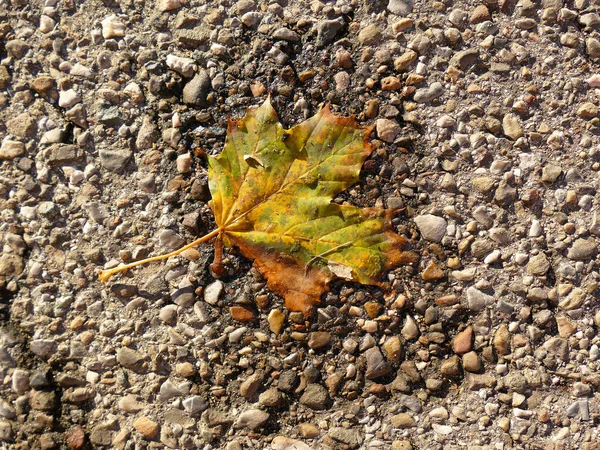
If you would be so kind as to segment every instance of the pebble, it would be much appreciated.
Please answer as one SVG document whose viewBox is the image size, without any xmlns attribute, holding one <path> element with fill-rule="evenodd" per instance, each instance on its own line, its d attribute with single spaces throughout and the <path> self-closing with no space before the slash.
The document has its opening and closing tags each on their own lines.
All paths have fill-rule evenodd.
<svg viewBox="0 0 600 450">
<path fill-rule="evenodd" d="M 479 290 L 473 286 L 471 286 L 466 290 L 467 303 L 470 310 L 475 311 L 480 311 L 490 305 L 494 302 L 493 296 L 487 294 Z"/>
<path fill-rule="evenodd" d="M 177 72 L 187 78 L 191 78 L 197 70 L 197 66 L 194 60 L 190 58 L 182 57 L 177 56 L 172 54 L 168 54 L 166 58 L 166 63 L 169 68 Z"/>
<path fill-rule="evenodd" d="M 199 70 L 197 74 L 184 86 L 183 93 L 183 103 L 201 108 L 208 106 L 207 100 L 208 94 L 212 88 L 210 78 L 208 74 L 205 70 Z"/>
<path fill-rule="evenodd" d="M 16 158 L 25 154 L 25 145 L 23 142 L 11 140 L 5 138 L 2 142 L 0 149 L 0 159 L 9 160 Z"/>
<path fill-rule="evenodd" d="M 15 369 L 12 375 L 12 381 L 11 386 L 13 391 L 14 391 L 18 394 L 23 394 L 29 390 L 29 372 L 25 370 L 19 369 Z"/>
<path fill-rule="evenodd" d="M 48 16 L 44 14 L 40 16 L 39 27 L 40 32 L 44 33 L 48 33 L 53 30 L 56 25 L 56 24 L 55 20 Z"/>
<path fill-rule="evenodd" d="M 429 87 L 425 88 L 418 89 L 415 93 L 413 98 L 415 102 L 420 103 L 427 103 L 433 100 L 438 98 L 444 94 L 445 90 L 442 84 L 438 82 L 433 82 Z"/>
<path fill-rule="evenodd" d="M 103 149 L 99 151 L 99 155 L 100 163 L 102 167 L 109 171 L 118 173 L 123 171 L 128 163 L 132 156 L 132 151 L 122 150 Z"/>
<path fill-rule="evenodd" d="M 124 367 L 135 371 L 139 371 L 144 363 L 145 359 L 144 355 L 134 350 L 125 347 L 122 348 L 117 351 L 117 362 Z"/>
<path fill-rule="evenodd" d="M 447 223 L 445 219 L 441 217 L 428 214 L 425 215 L 417 216 L 414 220 L 423 238 L 433 242 L 441 242 L 442 238 L 446 235 Z"/>
<path fill-rule="evenodd" d="M 166 12 L 174 10 L 179 8 L 183 5 L 182 4 L 181 0 L 158 0 L 156 6 L 158 10 L 162 12 Z"/>
<path fill-rule="evenodd" d="M 526 269 L 527 273 L 531 275 L 541 276 L 545 275 L 550 268 L 550 263 L 547 257 L 542 253 L 534 256 L 530 258 L 527 264 Z"/>
<path fill-rule="evenodd" d="M 102 36 L 106 39 L 117 37 L 121 37 L 125 35 L 125 26 L 116 15 L 112 14 L 101 21 L 102 31 Z"/>
<path fill-rule="evenodd" d="M 405 16 L 409 14 L 413 11 L 414 5 L 414 0 L 389 0 L 387 7 L 388 11 L 394 14 L 401 16 Z"/>
<path fill-rule="evenodd" d="M 386 119 L 378 119 L 376 123 L 376 128 L 378 137 L 382 140 L 386 142 L 393 142 L 400 133 L 401 129 L 400 125 L 394 120 Z"/>
<path fill-rule="evenodd" d="M 515 115 L 511 114 L 506 114 L 502 121 L 502 126 L 504 134 L 512 140 L 516 140 L 524 135 L 518 118 Z"/>
<path fill-rule="evenodd" d="M 331 338 L 330 333 L 326 332 L 313 332 L 309 334 L 308 346 L 314 350 L 318 350 L 323 348 L 329 345 Z"/>
<path fill-rule="evenodd" d="M 415 51 L 409 50 L 399 57 L 394 60 L 394 68 L 397 72 L 401 72 L 405 70 L 413 64 L 416 61 L 418 56 Z"/>
<path fill-rule="evenodd" d="M 243 412 L 239 415 L 234 425 L 235 428 L 247 428 L 253 431 L 261 427 L 266 423 L 270 416 L 269 414 L 261 410 L 257 409 L 252 409 Z"/>
<path fill-rule="evenodd" d="M 472 347 L 473 335 L 473 329 L 470 325 L 466 329 L 456 335 L 452 343 L 454 352 L 457 354 L 462 354 L 466 353 L 470 351 Z"/>
<path fill-rule="evenodd" d="M 481 361 L 479 357 L 476 352 L 471 351 L 463 355 L 462 362 L 463 367 L 466 371 L 471 372 L 478 372 L 481 368 Z"/>
<path fill-rule="evenodd" d="M 323 410 L 328 408 L 330 404 L 330 399 L 329 394 L 326 388 L 318 384 L 309 384 L 300 398 L 300 404 L 308 407 L 314 410 Z"/>
<path fill-rule="evenodd" d="M 245 398 L 249 400 L 253 398 L 256 394 L 259 388 L 262 384 L 264 378 L 262 374 L 258 372 L 256 372 L 249 377 L 241 383 L 240 388 L 240 394 Z"/>
<path fill-rule="evenodd" d="M 359 430 L 340 427 L 333 427 L 328 431 L 328 435 L 335 440 L 344 444 L 351 449 L 358 449 L 362 444 L 364 439 L 361 432 Z"/>
<path fill-rule="evenodd" d="M 380 41 L 382 38 L 382 34 L 377 25 L 373 24 L 367 26 L 360 31 L 358 35 L 358 40 L 361 45 L 370 45 Z"/>
<path fill-rule="evenodd" d="M 268 316 L 269 328 L 273 333 L 278 334 L 280 333 L 283 327 L 285 320 L 285 315 L 280 309 L 275 309 L 270 312 Z"/>
<path fill-rule="evenodd" d="M 301 441 L 287 437 L 281 436 L 276 436 L 271 443 L 271 450 L 313 450 L 313 448 Z"/>
<path fill-rule="evenodd" d="M 589 260 L 596 256 L 598 249 L 597 245 L 593 239 L 580 239 L 582 238 L 576 240 L 568 251 L 567 257 L 572 260 L 583 261 Z"/>
<path fill-rule="evenodd" d="M 41 358 L 48 359 L 56 353 L 57 345 L 55 341 L 50 339 L 38 339 L 36 340 L 32 340 L 30 344 L 30 348 L 33 353 Z"/>
<path fill-rule="evenodd" d="M 204 291 L 204 301 L 211 305 L 216 305 L 223 290 L 224 286 L 220 280 L 216 280 L 207 286 Z"/>
<path fill-rule="evenodd" d="M 385 360 L 380 350 L 376 347 L 372 347 L 365 352 L 365 356 L 367 361 L 366 377 L 371 380 L 373 380 L 381 377 L 387 375 L 392 372 L 392 368 L 390 364 Z"/>
<path fill-rule="evenodd" d="M 192 169 L 192 158 L 190 154 L 187 153 L 177 156 L 176 165 L 178 173 L 189 173 Z"/>
<path fill-rule="evenodd" d="M 137 432 L 141 434 L 145 439 L 152 440 L 156 439 L 158 437 L 159 429 L 159 425 L 145 416 L 141 416 L 132 423 Z"/>
<path fill-rule="evenodd" d="M 274 39 L 282 40 L 290 42 L 300 42 L 300 36 L 295 32 L 285 27 L 279 27 L 271 34 Z"/>
<path fill-rule="evenodd" d="M 187 398 L 182 401 L 182 405 L 185 411 L 189 414 L 193 416 L 198 414 L 204 411 L 209 407 L 209 403 L 203 398 L 199 396 L 193 396 L 188 398 Z"/>
<path fill-rule="evenodd" d="M 391 417 L 391 423 L 393 427 L 403 429 L 411 428 L 416 426 L 415 420 L 409 414 L 405 413 L 401 413 L 395 415 Z"/>
</svg>

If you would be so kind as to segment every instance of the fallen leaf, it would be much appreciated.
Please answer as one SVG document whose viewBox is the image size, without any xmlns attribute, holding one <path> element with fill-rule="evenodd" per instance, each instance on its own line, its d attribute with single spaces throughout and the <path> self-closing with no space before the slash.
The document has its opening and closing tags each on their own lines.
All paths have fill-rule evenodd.
<svg viewBox="0 0 600 450">
<path fill-rule="evenodd" d="M 208 156 L 209 184 L 217 229 L 177 251 L 100 272 L 100 277 L 104 282 L 115 273 L 149 261 L 155 261 L 177 255 L 189 248 L 217 236 L 215 261 L 211 267 L 215 273 L 221 272 L 221 243 L 228 247 L 237 247 L 244 256 L 253 260 L 255 266 L 266 279 L 269 288 L 283 296 L 288 309 L 309 315 L 332 279 L 337 277 L 365 284 L 382 285 L 381 278 L 385 272 L 401 264 L 417 261 L 417 255 L 403 250 L 408 240 L 392 231 L 391 221 L 394 211 L 337 204 L 332 202 L 334 196 L 359 181 L 360 170 L 365 160 L 375 150 L 368 140 L 373 127 L 359 127 L 354 119 L 333 116 L 328 106 L 304 122 L 288 130 L 283 128 L 268 99 L 261 107 L 249 110 L 244 118 L 238 121 L 229 121 L 226 141 L 222 153 L 216 157 Z"/>
<path fill-rule="evenodd" d="M 226 144 L 218 157 L 209 157 L 209 185 L 213 200 L 213 209 L 222 240 L 227 247 L 236 246 L 247 257 L 254 260 L 254 264 L 267 280 L 269 288 L 281 294 L 290 310 L 303 312 L 307 315 L 328 289 L 328 283 L 336 276 L 366 284 L 378 284 L 382 274 L 389 269 L 416 259 L 414 253 L 402 251 L 408 241 L 392 231 L 390 219 L 393 212 L 374 208 L 362 209 L 352 206 L 332 203 L 333 196 L 357 182 L 363 162 L 374 150 L 368 139 L 372 128 L 359 127 L 353 118 L 335 117 L 327 106 L 310 119 L 286 131 L 279 122 L 275 111 L 268 100 L 260 108 L 249 111 L 241 121 L 229 122 Z"/>
</svg>

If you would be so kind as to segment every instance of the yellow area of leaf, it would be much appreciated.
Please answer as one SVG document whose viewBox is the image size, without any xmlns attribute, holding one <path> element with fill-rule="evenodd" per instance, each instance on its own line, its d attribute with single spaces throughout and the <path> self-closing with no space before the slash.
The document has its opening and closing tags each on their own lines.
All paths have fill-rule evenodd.
<svg viewBox="0 0 600 450">
<path fill-rule="evenodd" d="M 241 121 L 229 122 L 227 139 L 222 153 L 216 157 L 209 157 L 209 185 L 213 198 L 213 209 L 220 236 L 226 246 L 235 246 L 247 257 L 253 259 L 257 268 L 266 277 L 269 288 L 284 296 L 287 308 L 308 314 L 328 289 L 328 283 L 337 276 L 367 284 L 378 284 L 383 273 L 399 264 L 416 261 L 416 254 L 403 251 L 407 240 L 391 230 L 390 211 L 372 208 L 366 209 L 332 203 L 333 196 L 358 182 L 361 166 L 374 149 L 367 139 L 372 129 L 358 126 L 353 118 L 335 117 L 327 107 L 304 122 L 287 131 L 282 127 L 268 99 L 260 108 L 250 110 Z"/>
</svg>

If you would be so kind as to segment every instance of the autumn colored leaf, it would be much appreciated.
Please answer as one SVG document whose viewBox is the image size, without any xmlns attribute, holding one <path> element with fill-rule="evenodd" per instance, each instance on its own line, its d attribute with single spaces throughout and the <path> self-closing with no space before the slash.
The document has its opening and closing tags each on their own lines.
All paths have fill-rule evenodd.
<svg viewBox="0 0 600 450">
<path fill-rule="evenodd" d="M 336 277 L 374 285 L 380 284 L 382 274 L 400 264 L 416 261 L 416 254 L 402 250 L 408 241 L 391 230 L 391 211 L 375 208 L 362 209 L 354 206 L 332 203 L 333 197 L 358 181 L 361 167 L 373 150 L 368 137 L 372 129 L 358 126 L 353 118 L 335 117 L 327 106 L 310 119 L 286 131 L 279 122 L 276 113 L 268 100 L 261 107 L 250 110 L 241 121 L 229 122 L 226 142 L 222 153 L 216 157 L 208 156 L 209 184 L 217 229 L 200 240 L 215 236 L 228 247 L 237 247 L 243 255 L 254 260 L 254 264 L 267 280 L 269 288 L 282 295 L 288 308 L 308 315 L 323 293 L 328 290 L 328 283 Z"/>
</svg>

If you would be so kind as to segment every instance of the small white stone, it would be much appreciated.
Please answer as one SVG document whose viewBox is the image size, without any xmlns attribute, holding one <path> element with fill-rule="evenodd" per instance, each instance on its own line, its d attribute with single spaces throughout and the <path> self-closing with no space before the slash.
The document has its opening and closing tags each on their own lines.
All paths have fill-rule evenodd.
<svg viewBox="0 0 600 450">
<path fill-rule="evenodd" d="M 88 371 L 86 374 L 86 381 L 87 381 L 91 384 L 96 384 L 100 379 L 100 374 L 96 372 L 92 371 Z"/>
<path fill-rule="evenodd" d="M 102 27 L 102 34 L 105 39 L 116 37 L 121 37 L 125 35 L 125 26 L 115 14 L 106 17 L 101 23 Z"/>
<path fill-rule="evenodd" d="M 204 301 L 214 306 L 218 301 L 220 295 L 223 290 L 223 282 L 217 280 L 207 286 L 204 291 Z"/>
<path fill-rule="evenodd" d="M 528 254 L 522 253 L 517 253 L 514 255 L 514 259 L 517 264 L 522 265 L 526 263 L 529 257 Z"/>
<path fill-rule="evenodd" d="M 538 237 L 541 235 L 542 229 L 540 222 L 536 219 L 535 219 L 533 220 L 532 220 L 529 232 L 529 237 Z"/>
<path fill-rule="evenodd" d="M 177 169 L 179 173 L 187 173 L 191 171 L 192 163 L 192 159 L 190 153 L 186 153 L 178 156 L 176 161 Z"/>
<path fill-rule="evenodd" d="M 41 15 L 40 18 L 39 30 L 43 33 L 47 33 L 53 30 L 56 24 L 55 20 L 50 17 L 46 15 Z"/>
<path fill-rule="evenodd" d="M 501 251 L 499 250 L 495 250 L 485 257 L 484 262 L 485 264 L 490 265 L 491 265 L 499 261 L 501 257 Z"/>
<path fill-rule="evenodd" d="M 432 424 L 432 429 L 438 434 L 444 435 L 448 435 L 452 433 L 452 427 L 447 425 L 443 425 L 435 424 L 436 423 Z"/>
<path fill-rule="evenodd" d="M 79 63 L 76 63 L 70 70 L 70 75 L 80 76 L 88 79 L 93 78 L 94 73 L 91 69 Z"/>
<path fill-rule="evenodd" d="M 68 89 L 68 90 L 60 92 L 59 97 L 59 106 L 65 109 L 69 109 L 70 108 L 81 101 L 81 97 L 72 89 Z"/>
<path fill-rule="evenodd" d="M 242 15 L 241 20 L 244 25 L 250 28 L 258 25 L 262 19 L 262 13 L 253 11 L 249 11 Z"/>
<path fill-rule="evenodd" d="M 134 82 L 130 82 L 122 91 L 130 98 L 133 103 L 138 104 L 144 101 L 144 95 L 139 85 Z"/>
<path fill-rule="evenodd" d="M 600 87 L 600 74 L 595 74 L 586 80 L 586 81 L 590 87 L 596 88 Z"/>
<path fill-rule="evenodd" d="M 172 54 L 168 54 L 166 59 L 166 63 L 169 68 L 179 73 L 185 77 L 188 78 L 192 77 L 196 71 L 197 67 L 193 59 L 182 57 L 177 56 Z"/>
<path fill-rule="evenodd" d="M 180 0 L 158 0 L 157 5 L 157 9 L 162 12 L 170 11 L 178 8 L 182 6 L 182 4 Z"/>
</svg>

